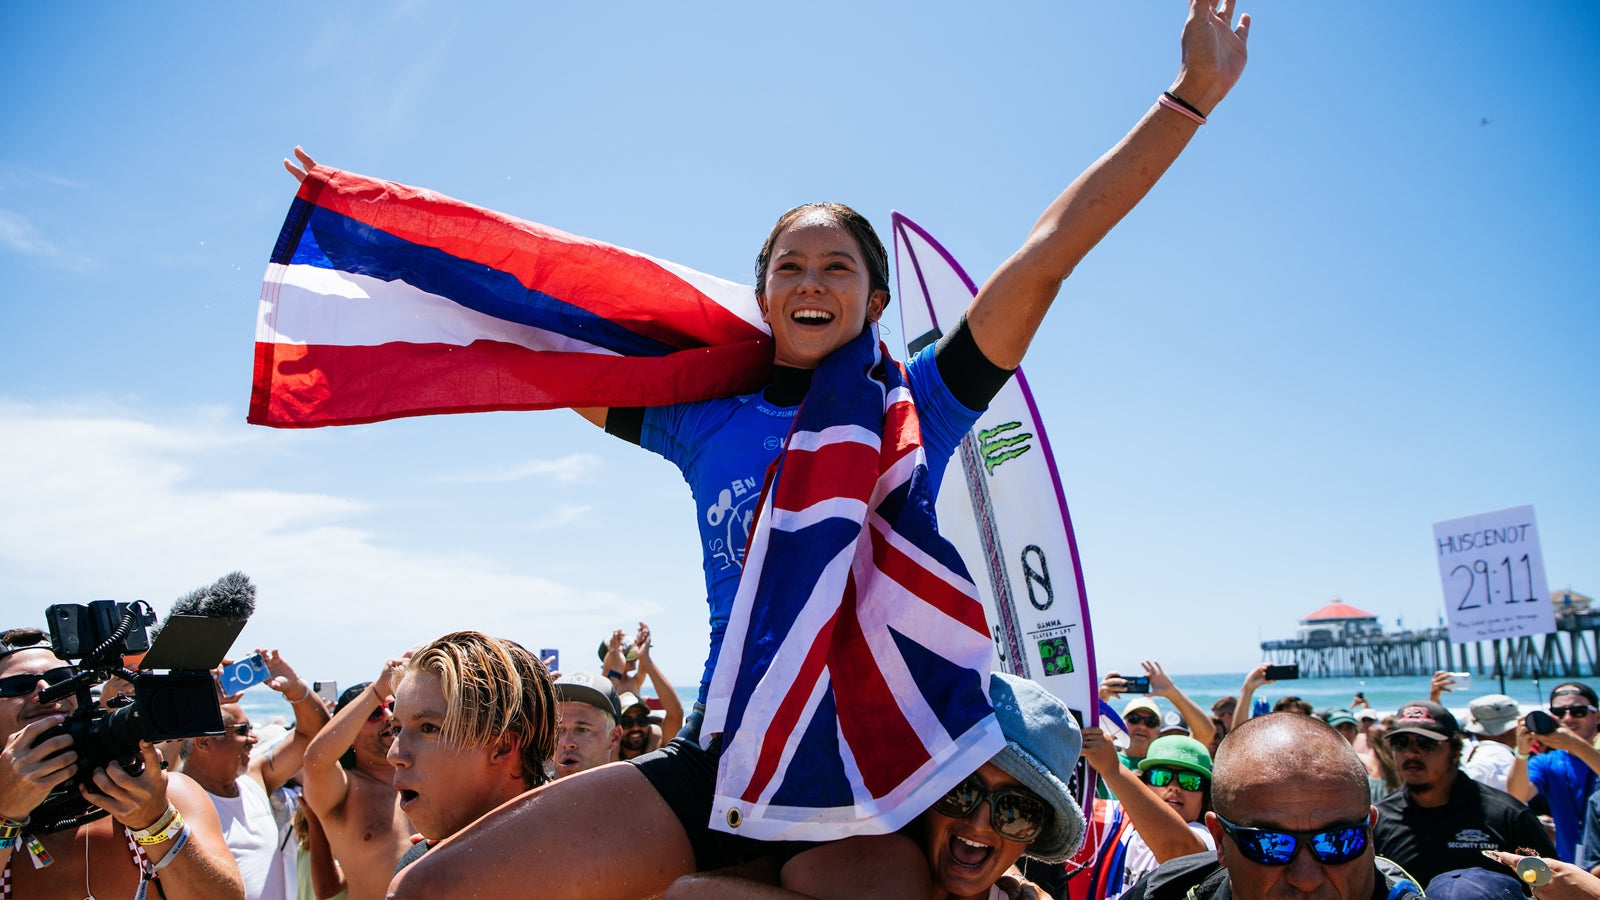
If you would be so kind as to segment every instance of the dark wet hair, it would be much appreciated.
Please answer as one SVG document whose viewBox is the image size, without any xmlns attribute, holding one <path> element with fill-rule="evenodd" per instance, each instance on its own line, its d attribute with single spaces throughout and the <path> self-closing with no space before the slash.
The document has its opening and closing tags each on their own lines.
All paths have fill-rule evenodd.
<svg viewBox="0 0 1600 900">
<path fill-rule="evenodd" d="M 774 246 L 780 234 L 808 213 L 821 213 L 847 229 L 856 240 L 869 276 L 869 291 L 881 291 L 890 296 L 888 259 L 885 247 L 872 225 L 862 214 L 843 204 L 834 202 L 805 203 L 780 216 L 758 254 L 755 265 L 756 293 L 764 296 L 768 270 Z"/>
<path fill-rule="evenodd" d="M 1552 705 L 1559 694 L 1576 692 L 1584 698 L 1590 706 L 1600 706 L 1600 701 L 1597 697 L 1596 693 L 1589 685 L 1579 682 L 1565 682 L 1554 687 L 1549 696 L 1549 701 Z"/>
</svg>

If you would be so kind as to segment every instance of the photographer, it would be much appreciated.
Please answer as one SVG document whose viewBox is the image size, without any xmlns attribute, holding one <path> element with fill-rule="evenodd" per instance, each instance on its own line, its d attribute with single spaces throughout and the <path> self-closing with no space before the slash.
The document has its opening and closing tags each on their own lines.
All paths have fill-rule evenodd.
<svg viewBox="0 0 1600 900">
<path fill-rule="evenodd" d="M 300 769 L 308 745 L 329 719 L 325 705 L 276 650 L 258 650 L 272 678 L 264 683 L 290 703 L 295 713 L 295 732 L 265 753 L 252 756 L 250 751 L 257 741 L 243 708 L 232 701 L 221 706 L 224 734 L 187 739 L 183 747 L 184 772 L 205 789 L 223 824 L 224 841 L 238 863 L 249 900 L 281 900 L 290 896 L 278 858 L 279 831 L 269 798 Z"/>
<path fill-rule="evenodd" d="M 70 665 L 55 655 L 42 630 L 23 628 L 0 633 L 0 729 L 5 741 L 0 763 L 0 895 L 32 898 L 143 897 L 153 879 L 168 900 L 210 900 L 245 897 L 240 874 L 222 838 L 219 822 L 204 792 L 190 778 L 164 772 L 159 754 L 148 744 L 142 744 L 144 772 L 134 777 L 115 764 L 95 771 L 91 778 L 98 793 L 82 793 L 95 809 L 67 824 L 31 820 L 52 790 L 75 775 L 78 758 L 69 735 L 39 739 L 77 708 L 73 696 L 47 705 L 38 702 L 41 686 L 60 682 L 73 673 Z"/>
</svg>

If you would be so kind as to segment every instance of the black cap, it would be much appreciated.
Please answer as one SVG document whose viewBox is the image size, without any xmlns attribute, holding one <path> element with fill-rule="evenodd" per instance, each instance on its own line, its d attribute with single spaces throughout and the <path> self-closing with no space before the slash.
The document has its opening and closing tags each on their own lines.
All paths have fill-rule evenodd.
<svg viewBox="0 0 1600 900">
<path fill-rule="evenodd" d="M 1426 700 L 1417 700 L 1403 705 L 1396 715 L 1389 733 L 1412 733 L 1443 741 L 1459 733 L 1459 726 L 1455 716 L 1438 703 Z"/>
</svg>

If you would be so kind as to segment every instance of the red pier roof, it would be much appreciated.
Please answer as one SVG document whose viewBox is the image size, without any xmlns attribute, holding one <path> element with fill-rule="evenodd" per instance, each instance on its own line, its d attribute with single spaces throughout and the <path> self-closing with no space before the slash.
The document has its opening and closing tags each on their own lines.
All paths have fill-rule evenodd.
<svg viewBox="0 0 1600 900">
<path fill-rule="evenodd" d="M 1378 619 L 1376 615 L 1356 608 L 1336 599 L 1335 601 L 1307 615 L 1301 621 L 1306 623 L 1323 620 L 1370 619 Z"/>
</svg>

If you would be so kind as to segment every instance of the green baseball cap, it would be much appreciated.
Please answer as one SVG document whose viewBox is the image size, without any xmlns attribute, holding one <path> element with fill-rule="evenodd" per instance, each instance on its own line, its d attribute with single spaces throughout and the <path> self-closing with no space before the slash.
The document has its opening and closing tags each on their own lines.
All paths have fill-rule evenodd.
<svg viewBox="0 0 1600 900">
<path fill-rule="evenodd" d="M 1190 737 L 1175 735 L 1169 735 L 1152 741 L 1144 758 L 1137 766 L 1142 773 L 1156 767 L 1185 769 L 1199 774 L 1208 779 L 1212 776 L 1212 759 L 1205 745 Z"/>
</svg>

